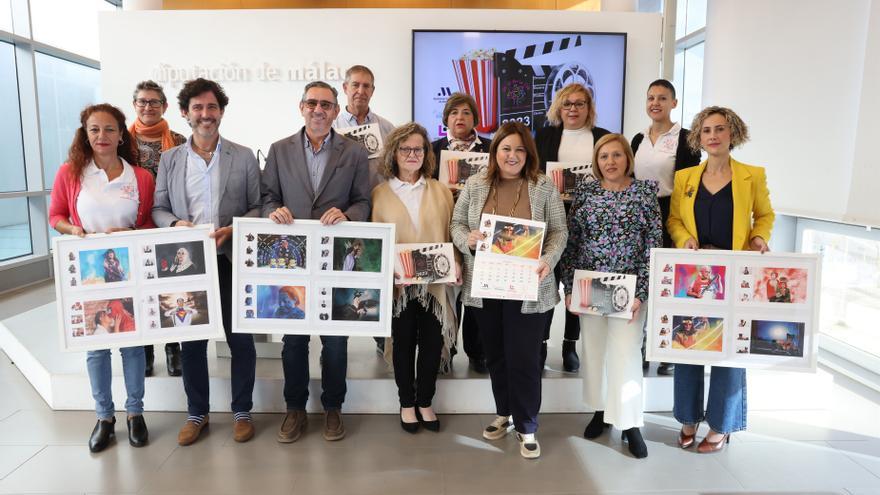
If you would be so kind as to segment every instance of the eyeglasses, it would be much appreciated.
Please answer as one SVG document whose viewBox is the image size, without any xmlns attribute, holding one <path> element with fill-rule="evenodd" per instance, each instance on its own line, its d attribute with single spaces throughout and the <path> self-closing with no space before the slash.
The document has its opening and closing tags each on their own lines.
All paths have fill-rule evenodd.
<svg viewBox="0 0 880 495">
<path fill-rule="evenodd" d="M 152 108 L 158 108 L 166 102 L 164 100 L 156 99 L 139 99 L 141 98 L 135 100 L 135 105 L 140 108 L 144 108 L 148 105 Z"/>
<path fill-rule="evenodd" d="M 313 110 L 320 105 L 321 109 L 325 111 L 329 111 L 335 107 L 337 103 L 324 100 L 309 99 L 302 102 L 309 110 Z"/>
<path fill-rule="evenodd" d="M 586 108 L 586 102 L 582 100 L 573 102 L 568 101 L 562 102 L 562 108 L 567 110 L 573 108 L 580 110 Z"/>
<path fill-rule="evenodd" d="M 411 154 L 417 157 L 423 156 L 425 151 L 424 148 L 415 147 L 409 148 L 411 147 L 398 147 L 398 152 L 405 157 Z"/>
</svg>

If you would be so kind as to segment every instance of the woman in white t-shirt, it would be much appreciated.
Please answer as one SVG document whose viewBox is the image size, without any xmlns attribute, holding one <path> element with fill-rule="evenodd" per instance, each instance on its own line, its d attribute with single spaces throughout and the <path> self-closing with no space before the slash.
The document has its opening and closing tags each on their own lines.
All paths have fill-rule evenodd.
<svg viewBox="0 0 880 495">
<path fill-rule="evenodd" d="M 155 184 L 151 173 L 137 165 L 137 148 L 125 124 L 125 116 L 119 109 L 108 104 L 87 106 L 80 115 L 81 125 L 76 131 L 66 163 L 59 168 L 52 190 L 49 216 L 51 226 L 61 233 L 83 237 L 92 233 L 110 233 L 118 231 L 154 227 L 151 214 Z M 98 419 L 88 443 L 92 453 L 104 450 L 115 436 L 115 408 L 112 402 L 110 349 L 87 352 L 87 366 Z M 143 346 L 120 348 L 127 395 L 126 405 L 129 443 L 137 448 L 147 444 L 148 434 L 143 415 L 144 377 L 145 360 Z M 99 310 L 90 323 L 95 326 L 91 335 L 114 331 L 134 331 L 133 318 L 124 319 L 106 313 L 101 319 Z M 133 308 L 125 308 L 127 301 L 112 298 L 107 306 L 118 306 L 130 313 Z M 104 283 L 112 283 L 123 278 L 110 276 Z M 120 263 L 113 252 L 112 265 Z M 131 272 L 125 266 L 118 271 Z"/>
<path fill-rule="evenodd" d="M 547 118 L 551 125 L 537 130 L 535 139 L 542 172 L 546 173 L 547 162 L 566 162 L 579 163 L 587 165 L 591 164 L 594 146 L 599 139 L 610 132 L 606 129 L 594 126 L 597 116 L 592 89 L 578 83 L 572 83 L 564 87 L 557 92 L 547 113 Z M 563 366 L 564 371 L 573 373 L 578 371 L 580 364 L 576 349 L 576 343 L 580 336 L 580 328 L 578 316 L 566 310 L 564 339 L 562 348 Z M 550 321 L 548 320 L 542 352 L 542 358 L 546 358 L 546 341 L 550 336 Z M 565 203 L 567 213 L 571 203 Z M 557 281 L 561 274 L 556 272 Z"/>
<path fill-rule="evenodd" d="M 663 229 L 662 234 L 663 248 L 674 247 L 666 227 L 666 223 L 670 209 L 670 196 L 672 192 L 675 172 L 679 170 L 698 165 L 701 157 L 699 151 L 693 151 L 687 144 L 688 130 L 671 120 L 671 111 L 677 107 L 676 91 L 672 83 L 664 79 L 657 79 L 650 84 L 647 91 L 646 112 L 651 121 L 650 125 L 645 131 L 634 136 L 631 143 L 635 158 L 634 175 L 639 180 L 655 180 L 658 184 L 658 199 L 661 211 Z M 671 375 L 675 366 L 665 362 L 658 366 L 657 373 L 661 375 Z M 644 359 L 645 351 L 643 342 L 642 352 L 643 356 L 643 369 L 647 369 L 649 365 Z"/>
</svg>

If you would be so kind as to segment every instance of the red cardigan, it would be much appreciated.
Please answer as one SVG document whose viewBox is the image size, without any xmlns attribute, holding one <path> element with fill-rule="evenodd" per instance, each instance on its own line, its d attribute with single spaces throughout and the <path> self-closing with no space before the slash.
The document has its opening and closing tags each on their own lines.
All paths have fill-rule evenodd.
<svg viewBox="0 0 880 495">
<path fill-rule="evenodd" d="M 57 172 L 53 188 L 51 192 L 51 200 L 49 210 L 49 224 L 53 229 L 59 221 L 64 220 L 71 222 L 75 226 L 82 226 L 76 207 L 77 200 L 81 189 L 81 178 L 72 179 L 70 172 L 70 163 L 64 163 Z M 139 202 L 135 229 L 155 228 L 151 213 L 154 199 L 155 183 L 152 175 L 148 170 L 136 165 L 132 165 L 138 186 Z"/>
</svg>

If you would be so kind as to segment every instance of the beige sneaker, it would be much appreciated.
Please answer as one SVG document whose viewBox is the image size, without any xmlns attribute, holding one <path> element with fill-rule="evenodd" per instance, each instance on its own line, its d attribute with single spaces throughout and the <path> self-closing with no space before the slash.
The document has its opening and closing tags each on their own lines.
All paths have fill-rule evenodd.
<svg viewBox="0 0 880 495">
<path fill-rule="evenodd" d="M 292 443 L 298 440 L 304 431 L 307 423 L 307 416 L 305 410 L 294 410 L 287 413 L 284 419 L 277 435 L 277 441 L 283 443 Z"/>
<path fill-rule="evenodd" d="M 490 440 L 497 440 L 502 438 L 514 429 L 511 416 L 497 416 L 494 421 L 483 430 L 483 438 Z"/>
<path fill-rule="evenodd" d="M 341 411 L 337 409 L 325 411 L 325 419 L 323 435 L 324 439 L 328 441 L 337 441 L 343 439 L 345 435 L 345 431 Z"/>
<path fill-rule="evenodd" d="M 535 434 L 522 434 L 517 432 L 516 436 L 518 441 L 520 442 L 520 450 L 521 456 L 528 459 L 532 459 L 540 457 L 541 453 L 539 444 Z"/>
<path fill-rule="evenodd" d="M 189 417 L 180 430 L 178 436 L 178 444 L 181 446 L 187 446 L 193 444 L 199 437 L 202 430 L 208 425 L 209 421 L 208 415 L 205 415 L 201 421 L 201 423 L 193 419 L 197 417 Z"/>
</svg>

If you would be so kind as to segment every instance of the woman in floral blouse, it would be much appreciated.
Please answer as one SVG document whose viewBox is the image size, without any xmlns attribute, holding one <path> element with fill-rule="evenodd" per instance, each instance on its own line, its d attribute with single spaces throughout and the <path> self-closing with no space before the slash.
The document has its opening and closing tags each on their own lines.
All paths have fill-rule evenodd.
<svg viewBox="0 0 880 495">
<path fill-rule="evenodd" d="M 631 320 L 581 314 L 580 319 L 586 364 L 584 397 L 588 407 L 597 411 L 583 433 L 586 438 L 595 438 L 601 435 L 605 428 L 612 425 L 622 430 L 632 454 L 639 459 L 647 456 L 647 449 L 639 429 L 643 424 L 642 376 L 640 348 L 646 309 L 642 307 L 647 298 L 650 248 L 662 246 L 662 229 L 656 182 L 636 180 L 632 177 L 633 153 L 625 137 L 619 134 L 610 134 L 600 138 L 594 149 L 592 165 L 596 181 L 582 183 L 576 191 L 569 219 L 569 240 L 561 260 L 567 305 L 570 309 L 574 270 L 578 269 L 638 275 Z"/>
</svg>

